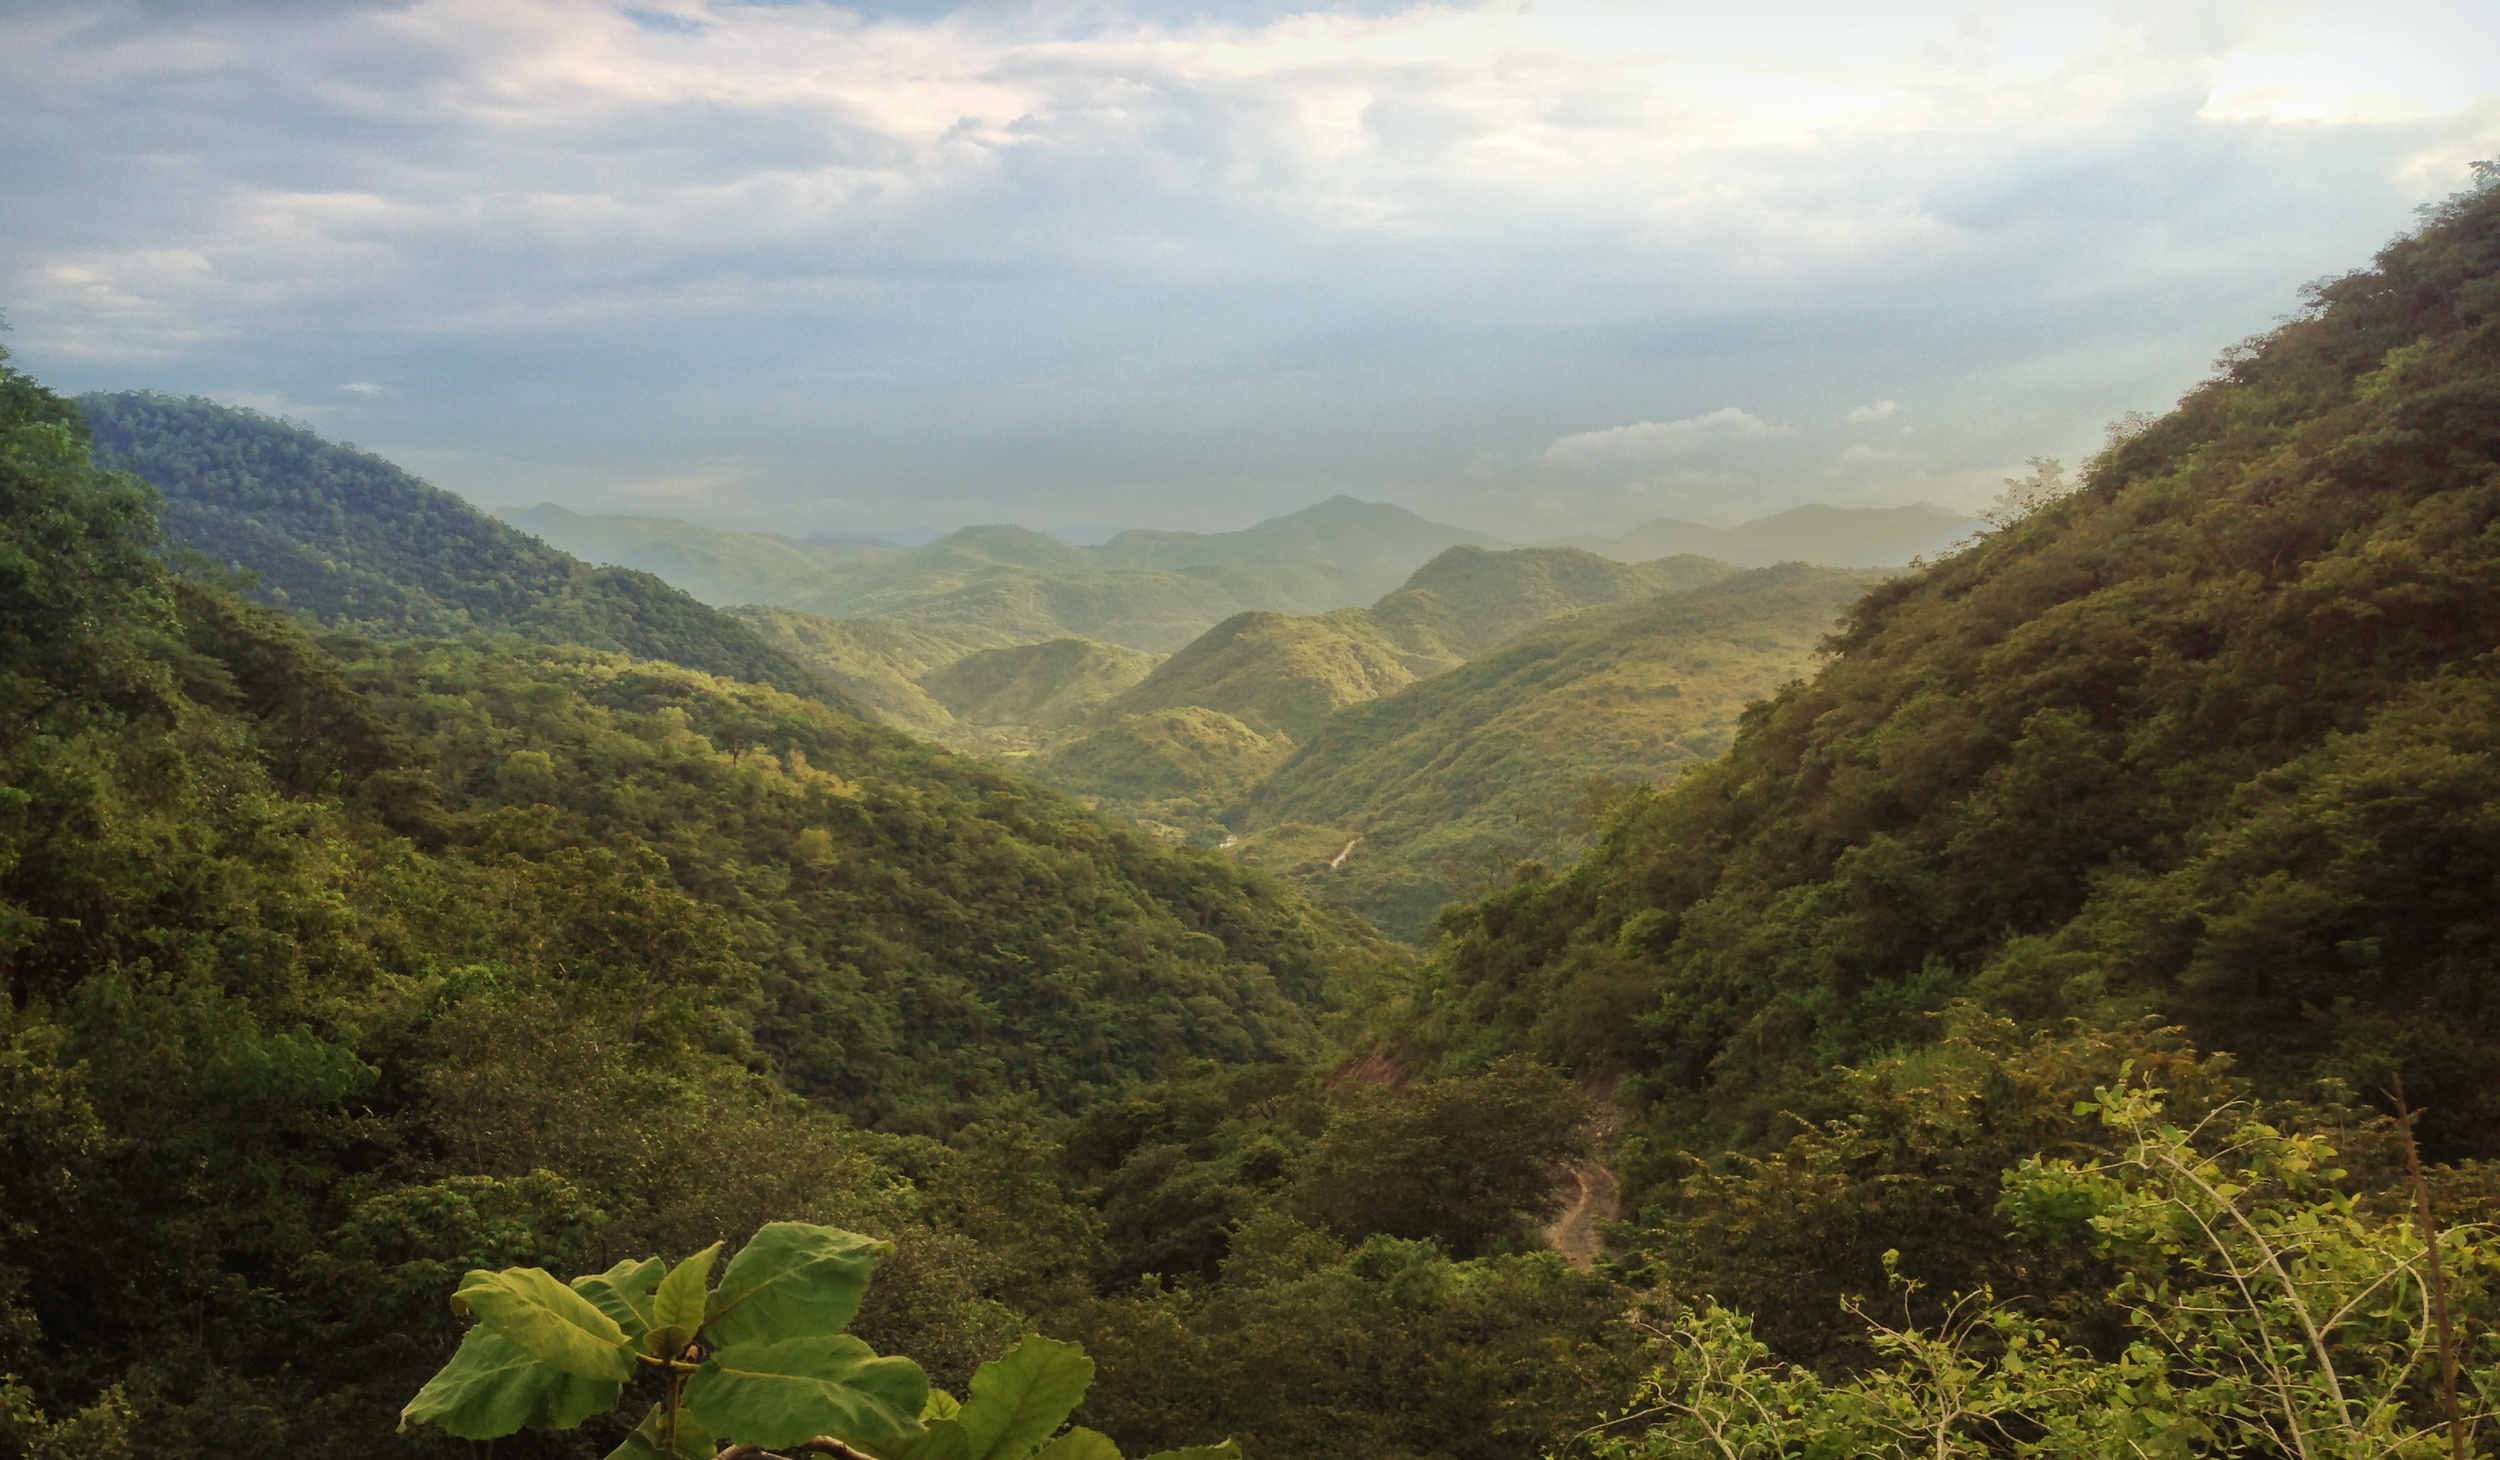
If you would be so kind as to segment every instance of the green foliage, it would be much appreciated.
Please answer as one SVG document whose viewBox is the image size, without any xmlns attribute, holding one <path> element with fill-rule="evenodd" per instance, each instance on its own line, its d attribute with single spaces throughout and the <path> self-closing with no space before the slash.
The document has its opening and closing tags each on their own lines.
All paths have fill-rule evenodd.
<svg viewBox="0 0 2500 1460">
<path fill-rule="evenodd" d="M 1091 1274 L 1088 1218 L 972 1115 L 1051 1117 L 1021 1086 L 1076 1104 L 1117 1094 L 1180 1059 L 1313 1050 L 1328 990 L 1364 981 L 1377 955 L 1362 929 L 1220 861 L 1175 857 L 1054 796 L 781 692 L 617 654 L 494 638 L 432 646 L 321 639 L 168 561 L 144 485 L 92 467 L 71 410 L 25 377 L 0 369 L 0 571 L 12 574 L 0 655 L 0 968 L 0 1453 L 368 1454 L 387 1443 L 387 1416 L 461 1352 L 465 1378 L 432 1398 L 526 1427 L 613 1406 L 615 1377 L 564 1372 L 488 1326 L 465 1339 L 444 1300 L 468 1268 L 598 1272 L 568 1289 L 622 1334 L 648 1334 L 639 1253 L 740 1243 L 776 1218 L 849 1228 L 894 1244 L 885 1292 L 856 1316 L 856 1331 L 958 1383 L 1031 1326 L 1021 1311 Z M 596 1455 L 630 1441 L 632 1408 L 500 1442 L 521 1457 Z M 836 1102 L 965 1140 L 866 1133 L 832 1111 Z M 770 1355 L 784 1389 L 829 1377 Z M 811 1105 L 786 1087 L 811 1071 L 827 1101 Z M 843 1095 L 885 1081 L 884 1105 Z"/>
<path fill-rule="evenodd" d="M 718 1244 L 677 1265 L 645 1292 L 660 1264 L 655 1258 L 564 1284 L 540 1269 L 473 1270 L 452 1299 L 453 1310 L 478 1320 L 453 1359 L 402 1411 L 402 1427 L 431 1424 L 468 1439 L 491 1439 L 529 1428 L 569 1429 L 615 1406 L 640 1366 L 656 1369 L 665 1387 L 646 1446 L 663 1454 L 685 1450 L 688 1435 L 764 1447 L 795 1445 L 832 1432 L 869 1444 L 890 1444 L 916 1436 L 929 1385 L 909 1360 L 876 1357 L 860 1340 L 840 1332 L 858 1308 L 878 1255 L 891 1247 L 854 1234 L 795 1222 L 764 1226 L 738 1253 L 715 1290 L 704 1291 Z M 602 1308 L 616 1308 L 630 1328 Z"/>
<path fill-rule="evenodd" d="M 1678 1315 L 1633 1409 L 1595 1439 L 1599 1457 L 2256 1454 L 2361 1460 L 2451 1453 L 2432 1311 L 2433 1268 L 2486 1358 L 2500 1356 L 2489 1329 L 2500 1262 L 2487 1228 L 2455 1227 L 2441 1233 L 2436 1253 L 2409 1216 L 2381 1216 L 2336 1189 L 2335 1149 L 2320 1133 L 2278 1129 L 2225 1106 L 2187 1129 L 2169 1121 L 2153 1091 L 2129 1084 L 2084 1103 L 2114 1137 L 2114 1152 L 2099 1159 L 2033 1158 L 2007 1174 L 2002 1211 L 2021 1232 L 2089 1241 L 2117 1270 L 2107 1302 L 2123 1315 L 2123 1334 L 2103 1352 L 2072 1343 L 1986 1287 L 1957 1297 L 1934 1326 L 1864 1320 L 1881 1363 L 1839 1383 L 1776 1362 L 1742 1316 L 1708 1301 Z M 2478 1432 L 2495 1418 L 2500 1391 L 2468 1355 L 2462 1421 Z"/>
<path fill-rule="evenodd" d="M 1521 1245 L 1522 1226 L 1552 1216 L 1563 1205 L 1555 1170 L 1588 1154 L 1587 1124 L 1593 1112 L 1587 1098 L 1551 1071 L 1521 1059 L 1506 1059 L 1476 1077 L 1422 1082 L 1402 1092 L 1361 1085 L 1344 1092 L 1303 1162 L 1297 1195 L 1301 1205 L 1327 1226 L 1343 1235 L 1375 1234 L 1433 1241 L 1452 1254 L 1479 1255 L 1500 1244 Z"/>
<path fill-rule="evenodd" d="M 2480 830 L 2481 766 L 2496 748 L 2488 688 L 2500 631 L 2491 522 L 2499 510 L 2500 194 L 2485 189 L 2383 252 L 2375 269 L 2321 286 L 2310 310 L 2239 351 L 2169 416 L 2119 431 L 2074 492 L 1860 602 L 1821 673 L 1749 712 L 1727 757 L 1617 807 L 1592 851 L 1565 874 L 1524 882 L 1448 919 L 1424 1036 L 1454 1050 L 1522 1048 L 1575 1068 L 1638 1073 L 1651 1138 L 1665 1146 L 1765 1142 L 1783 1110 L 1827 1114 L 1837 1067 L 1927 1039 L 1923 1014 L 1965 994 L 2030 1022 L 2162 1012 L 2206 1045 L 2232 1049 L 2271 1096 L 2332 1076 L 2366 1089 L 2398 1066 L 2437 1113 L 2426 1134 L 2435 1151 L 2485 1152 L 2499 1127 L 2500 1003 L 2490 979 L 2492 840 Z"/>
</svg>

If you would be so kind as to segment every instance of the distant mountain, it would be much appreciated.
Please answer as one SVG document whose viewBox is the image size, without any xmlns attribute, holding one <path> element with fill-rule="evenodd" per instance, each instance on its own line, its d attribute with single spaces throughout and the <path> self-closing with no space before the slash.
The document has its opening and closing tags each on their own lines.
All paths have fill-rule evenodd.
<svg viewBox="0 0 2500 1460">
<path fill-rule="evenodd" d="M 1244 856 L 1362 912 L 1385 930 L 1410 938 L 1424 932 L 1438 908 L 1527 856 L 1550 855 L 1569 840 L 1564 821 L 1586 782 L 1662 782 L 1726 749 L 1746 705 L 1806 671 L 1818 644 L 1868 582 L 1859 572 L 1792 565 L 1737 574 L 1703 587 L 1585 610 L 1535 626 L 1461 667 L 1332 715 L 1248 797 L 1239 821 Z"/>
<path fill-rule="evenodd" d="M 1723 530 L 1674 518 L 1659 518 L 1615 537 L 1580 536 L 1553 545 L 1576 547 L 1628 562 L 1689 553 L 1750 567 L 1792 561 L 1843 567 L 1896 567 L 1937 554 L 1971 537 L 1984 523 L 1931 503 L 1903 507 L 1851 509 L 1809 504 Z"/>
<path fill-rule="evenodd" d="M 1403 937 L 1422 933 L 1434 912 L 1495 862 L 1549 846 L 1562 816 L 1589 775 L 1645 780 L 1723 745 L 1741 705 L 1797 672 L 1865 575 L 1797 567 L 1766 574 L 1689 556 L 1630 566 L 1574 549 L 1450 547 L 1373 606 L 1302 616 L 1253 612 L 1230 617 L 1105 702 L 1074 738 L 1043 746 L 1033 772 L 1171 836 L 1223 842 L 1244 857 L 1357 907 Z M 1446 783 L 1416 784 L 1420 766 L 1465 761 Z M 1677 657 L 1671 684 L 1650 660 Z M 1640 681 L 1618 695 L 1613 680 Z"/>
<path fill-rule="evenodd" d="M 80 397 L 99 458 L 146 479 L 164 498 L 164 523 L 172 538 L 212 559 L 258 574 L 258 597 L 329 626 L 383 636 L 512 632 L 547 641 L 620 651 L 824 698 L 851 709 L 827 680 L 764 642 L 752 629 L 709 608 L 648 573 L 585 563 L 505 525 L 383 460 L 263 414 L 199 399 L 127 392 Z"/>
<path fill-rule="evenodd" d="M 1418 677 L 1458 666 L 1531 625 L 1561 614 L 1616 601 L 1706 586 L 1738 571 L 1729 563 L 1687 554 L 1628 564 L 1571 548 L 1532 548 L 1493 552 L 1466 545 L 1444 552 L 1367 611 L 1370 621 L 1393 642 Z"/>
<path fill-rule="evenodd" d="M 1573 549 L 1519 549 L 1492 552 L 1464 544 L 1444 551 L 1375 605 L 1301 616 L 1256 611 L 1233 616 L 1194 640 L 1104 707 L 1105 719 L 1185 709 L 1213 710 L 1285 745 L 1308 739 L 1332 713 L 1397 691 L 1417 680 L 1452 670 L 1511 634 L 1553 616 L 1604 603 L 1698 586 L 1740 571 L 1724 564 L 1688 557 L 1628 566 Z M 1108 762 L 1068 752 L 1040 772 L 1080 790 L 1111 794 L 1076 768 Z M 1231 768 L 1238 759 L 1228 753 L 1209 762 Z M 1227 745 L 1235 738 L 1229 728 L 1218 727 Z"/>
<path fill-rule="evenodd" d="M 720 607 L 772 599 L 771 585 L 891 559 L 907 549 L 895 544 L 863 537 L 796 540 L 776 535 L 711 529 L 675 520 L 626 516 L 578 514 L 550 503 L 507 515 L 505 521 L 563 551 L 594 562 L 637 569 L 657 576 L 704 602 Z"/>
<path fill-rule="evenodd" d="M 706 529 L 668 520 L 585 516 L 542 506 L 512 518 L 554 545 L 597 561 L 653 570 L 715 605 L 767 604 L 835 618 L 886 616 L 984 648 L 1001 637 L 1027 643 L 1075 636 L 1160 654 L 1175 649 L 1245 609 L 1308 615 L 1367 603 L 1392 589 L 1436 553 L 1455 544 L 1497 545 L 1496 540 L 1389 506 L 1340 497 L 1236 532 L 1210 534 L 1124 531 L 1093 547 L 1011 525 L 974 526 L 911 547 L 829 534 L 800 539 Z"/>
<path fill-rule="evenodd" d="M 1232 532 L 1205 534 L 1135 530 L 1117 535 L 1098 551 L 1105 565 L 1166 568 L 1289 564 L 1322 566 L 1338 572 L 1357 602 L 1367 601 L 1391 590 L 1419 565 L 1451 546 L 1504 547 L 1499 539 L 1428 519 L 1393 504 L 1364 502 L 1342 493 L 1313 506 Z"/>
</svg>

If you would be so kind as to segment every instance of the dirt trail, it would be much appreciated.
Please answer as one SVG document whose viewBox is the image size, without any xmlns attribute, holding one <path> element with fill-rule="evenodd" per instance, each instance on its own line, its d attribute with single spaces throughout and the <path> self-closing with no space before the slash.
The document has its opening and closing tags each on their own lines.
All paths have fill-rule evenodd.
<svg viewBox="0 0 2500 1460">
<path fill-rule="evenodd" d="M 1544 1229 L 1544 1238 L 1576 1268 L 1588 1272 L 1602 1249 L 1599 1225 L 1614 1218 L 1617 1213 L 1618 1190 L 1615 1175 L 1603 1165 L 1593 1160 L 1579 1163 L 1570 1173 L 1577 1186 L 1578 1196 L 1555 1221 Z"/>
<path fill-rule="evenodd" d="M 1362 838 L 1358 835 L 1346 843 L 1343 847 L 1328 864 L 1331 871 L 1339 868 Z"/>
<path fill-rule="evenodd" d="M 1589 1270 L 1604 1248 L 1600 1226 L 1618 1216 L 1619 1192 L 1616 1176 L 1606 1162 L 1609 1145 L 1622 1128 L 1623 1112 L 1612 1099 L 1620 1074 L 1584 1082 L 1582 1088 L 1599 1105 L 1598 1113 L 1586 1129 L 1594 1148 L 1590 1157 L 1570 1166 L 1564 1176 L 1575 1192 L 1562 1213 L 1542 1230 L 1550 1246 L 1583 1272 Z"/>
</svg>

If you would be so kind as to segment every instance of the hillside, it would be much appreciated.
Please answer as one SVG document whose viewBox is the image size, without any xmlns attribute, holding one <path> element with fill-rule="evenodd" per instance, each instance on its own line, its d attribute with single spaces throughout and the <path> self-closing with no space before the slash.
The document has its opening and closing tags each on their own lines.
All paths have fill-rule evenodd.
<svg viewBox="0 0 2500 1460">
<path fill-rule="evenodd" d="M 2235 1052 L 2262 1089 L 2290 1094 L 2325 1076 L 2373 1092 L 2401 1070 L 2439 1151 L 2488 1154 L 2500 1129 L 2500 991 L 2492 983 L 2500 717 L 2500 190 L 2486 185 L 2381 254 L 2374 268 L 2317 286 L 2306 310 L 2225 360 L 2173 413 L 2111 441 L 2070 496 L 1861 602 L 1824 670 L 1748 716 L 1730 754 L 1611 815 L 1597 847 L 1566 874 L 1528 881 L 1449 918 L 1440 959 L 1449 994 L 1429 1012 L 1447 1040 L 1535 1049 L 1582 1070 L 1632 1070 L 1652 1104 L 1643 1183 L 1665 1179 L 1680 1144 L 1771 1136 L 1782 1112 L 1830 1108 L 1832 1066 L 1932 1037 L 1927 1012 L 1964 996 L 2033 1023 L 2151 1013 L 2182 1022 L 2199 1045 Z"/>
<path fill-rule="evenodd" d="M 924 676 L 918 685 L 960 721 L 1047 736 L 1093 718 L 1110 701 L 1148 676 L 1156 666 L 1155 657 L 1081 639 L 1060 639 L 1038 644 L 996 648 L 972 653 Z"/>
<path fill-rule="evenodd" d="M 832 619 L 788 609 L 745 605 L 727 611 L 773 647 L 820 674 L 886 724 L 923 739 L 943 740 L 956 731 L 954 714 L 920 687 L 921 678 L 983 647 L 999 647 L 1016 641 L 1007 634 L 991 634 L 967 642 L 964 636 L 937 633 L 899 620 L 871 617 Z"/>
<path fill-rule="evenodd" d="M 739 679 L 840 699 L 828 682 L 738 624 L 647 573 L 592 566 L 549 548 L 379 459 L 264 415 L 199 399 L 125 393 L 88 395 L 79 402 L 100 457 L 145 479 L 163 498 L 166 527 L 174 539 L 214 559 L 256 573 L 260 599 L 338 629 L 390 635 L 504 632 L 663 659 Z"/>
<path fill-rule="evenodd" d="M 1240 830 L 1237 853 L 1318 893 L 1342 900 L 1391 933 L 1418 937 L 1443 905 L 1526 856 L 1552 856 L 1570 841 L 1565 819 L 1592 778 L 1612 786 L 1665 782 L 1724 751 L 1746 706 L 1804 671 L 1839 615 L 1867 586 L 1861 574 L 1795 565 L 1726 577 L 1706 587 L 1576 612 L 1538 625 L 1452 671 L 1333 714 L 1246 798 L 1231 820 Z"/>
</svg>

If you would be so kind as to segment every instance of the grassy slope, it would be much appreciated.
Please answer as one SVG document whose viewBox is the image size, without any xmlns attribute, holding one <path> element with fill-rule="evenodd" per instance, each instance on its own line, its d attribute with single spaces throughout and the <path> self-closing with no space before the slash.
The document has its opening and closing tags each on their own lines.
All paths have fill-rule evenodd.
<svg viewBox="0 0 2500 1460">
<path fill-rule="evenodd" d="M 2090 465 L 2084 490 L 1945 562 L 1869 596 L 1824 671 L 1751 715 L 1728 758 L 1624 809 L 1573 871 L 1494 896 L 1450 923 L 1444 1033 L 1461 1042 L 1526 1045 L 1587 1069 L 1631 1067 L 1655 1099 L 1656 1146 L 1771 1130 L 1779 1109 L 1813 1110 L 1831 1066 L 1928 1035 L 1922 1011 L 1967 994 L 2030 1020 L 2159 1010 L 2282 1090 L 2328 1074 L 2370 1090 L 2401 1067 L 2446 1150 L 2490 1151 L 2500 1117 L 2500 987 L 2492 983 L 2500 711 L 2493 675 L 2500 623 L 2500 189 L 2487 189 L 2316 296 L 2316 308 L 2228 357 L 2217 377 Z"/>
<path fill-rule="evenodd" d="M 1538 626 L 1454 671 L 1335 715 L 1246 802 L 1244 855 L 1351 906 L 1403 937 L 1420 934 L 1443 903 L 1509 861 L 1553 852 L 1582 786 L 1594 776 L 1621 783 L 1662 782 L 1726 749 L 1744 706 L 1806 669 L 1818 641 L 1865 584 L 1858 573 L 1791 566 L 1737 575 L 1695 591 L 1590 609 Z M 1362 839 L 1333 869 L 1326 865 L 1356 836 Z"/>
</svg>

